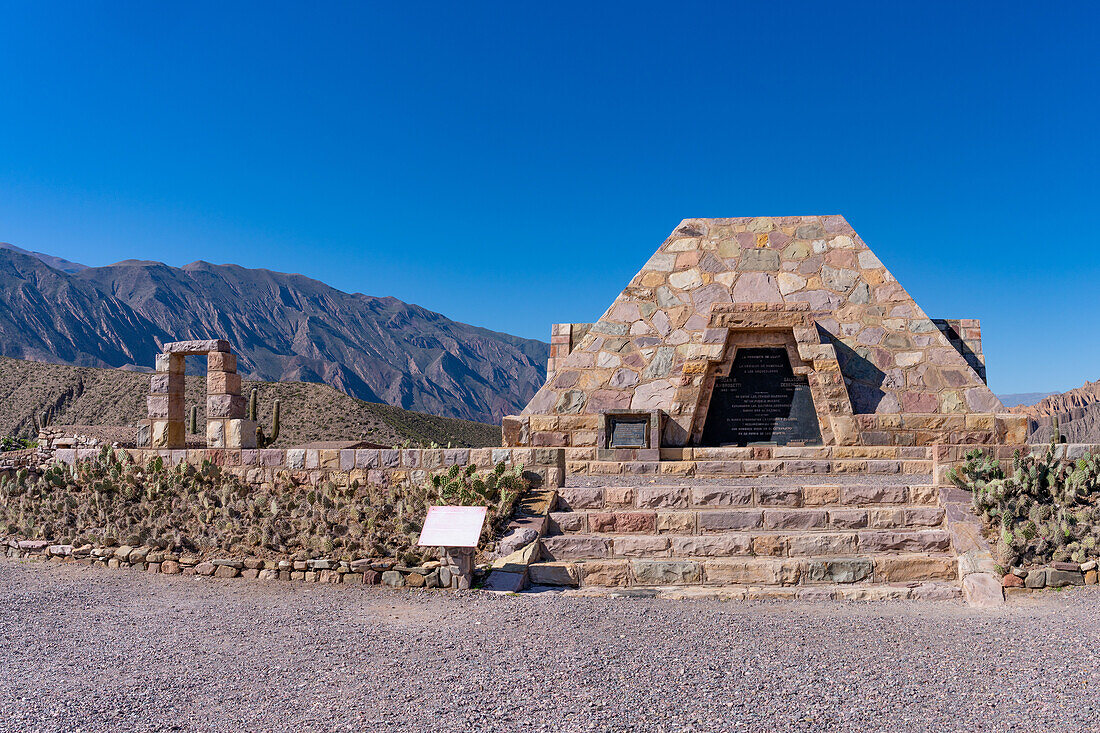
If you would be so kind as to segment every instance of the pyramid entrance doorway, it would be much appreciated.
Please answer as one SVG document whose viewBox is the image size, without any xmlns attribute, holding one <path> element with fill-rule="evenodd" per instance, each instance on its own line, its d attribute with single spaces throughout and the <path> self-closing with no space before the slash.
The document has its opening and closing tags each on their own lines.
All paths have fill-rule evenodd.
<svg viewBox="0 0 1100 733">
<path fill-rule="evenodd" d="M 748 347 L 737 350 L 727 376 L 716 377 L 701 441 L 702 446 L 712 447 L 763 444 L 801 446 L 822 444 L 821 433 L 807 376 L 794 374 L 787 350 L 781 347 Z"/>
<path fill-rule="evenodd" d="M 690 444 L 705 447 L 763 445 L 804 446 L 850 444 L 859 440 L 853 424 L 852 411 L 833 345 L 822 343 L 813 312 L 803 303 L 784 304 L 717 304 L 711 312 L 706 332 L 709 342 L 722 346 L 712 356 L 686 363 L 677 400 L 694 406 Z"/>
</svg>

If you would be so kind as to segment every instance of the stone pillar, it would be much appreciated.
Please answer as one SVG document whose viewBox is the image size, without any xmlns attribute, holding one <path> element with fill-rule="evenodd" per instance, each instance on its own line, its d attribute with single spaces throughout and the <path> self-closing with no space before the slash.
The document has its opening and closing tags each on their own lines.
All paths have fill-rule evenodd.
<svg viewBox="0 0 1100 733">
<path fill-rule="evenodd" d="M 474 566 L 474 548 L 456 547 L 444 547 L 440 558 L 441 568 L 446 568 L 450 578 L 449 587 L 453 589 L 470 589 L 472 581 Z"/>
<path fill-rule="evenodd" d="M 223 351 L 212 351 L 207 354 L 207 444 L 209 448 L 256 448 L 255 423 L 246 419 L 246 405 L 241 393 L 241 378 L 236 369 L 236 356 L 228 352 L 228 348 Z"/>
<path fill-rule="evenodd" d="M 150 446 L 156 449 L 178 449 L 185 448 L 184 398 L 184 358 L 182 354 L 164 353 L 156 356 L 156 372 L 151 378 L 150 394 L 147 401 L 150 421 Z"/>
</svg>

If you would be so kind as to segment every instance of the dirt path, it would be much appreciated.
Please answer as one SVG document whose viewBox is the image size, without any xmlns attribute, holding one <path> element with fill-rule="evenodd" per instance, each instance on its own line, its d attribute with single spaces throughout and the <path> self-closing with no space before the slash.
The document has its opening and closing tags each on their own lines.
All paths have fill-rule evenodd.
<svg viewBox="0 0 1100 733">
<path fill-rule="evenodd" d="M 647 599 L 575 599 L 553 594 L 499 596 L 154 575 L 0 559 L 0 659 L 0 731 L 433 731 L 864 731 L 1100 731 L 1100 591 L 1093 587 L 1034 595 L 998 611 L 976 611 L 955 603 L 678 602 Z"/>
</svg>

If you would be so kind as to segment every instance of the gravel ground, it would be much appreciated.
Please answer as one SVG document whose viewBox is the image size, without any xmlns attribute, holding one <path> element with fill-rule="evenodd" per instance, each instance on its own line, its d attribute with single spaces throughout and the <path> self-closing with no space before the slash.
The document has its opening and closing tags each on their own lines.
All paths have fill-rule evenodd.
<svg viewBox="0 0 1100 733">
<path fill-rule="evenodd" d="M 776 486 L 835 485 L 893 485 L 912 486 L 929 485 L 933 483 L 930 474 L 830 474 L 739 477 L 732 476 L 726 477 L 717 476 L 689 477 L 671 475 L 634 475 L 628 474 L 591 476 L 571 474 L 567 477 L 566 485 L 572 487 L 641 486 L 655 485 L 660 486 L 704 485 L 738 486 L 747 485 Z"/>
<path fill-rule="evenodd" d="M 1100 729 L 1100 591 L 1092 587 L 1031 595 L 1000 610 L 976 611 L 954 603 L 680 602 L 648 599 L 570 598 L 551 593 L 502 596 L 167 576 L 0 559 L 0 638 L 4 671 L 0 678 L 0 730 L 9 731 L 373 731 L 922 731 L 1079 731 Z"/>
</svg>

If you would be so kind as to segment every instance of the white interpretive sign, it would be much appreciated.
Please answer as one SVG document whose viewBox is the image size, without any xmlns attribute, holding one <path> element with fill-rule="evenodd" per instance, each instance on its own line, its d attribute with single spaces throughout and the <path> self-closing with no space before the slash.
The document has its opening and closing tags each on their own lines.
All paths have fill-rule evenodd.
<svg viewBox="0 0 1100 733">
<path fill-rule="evenodd" d="M 428 510 L 418 542 L 418 546 L 459 547 L 476 547 L 480 536 L 487 512 L 487 507 L 446 506 L 430 506 Z"/>
</svg>

